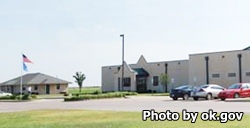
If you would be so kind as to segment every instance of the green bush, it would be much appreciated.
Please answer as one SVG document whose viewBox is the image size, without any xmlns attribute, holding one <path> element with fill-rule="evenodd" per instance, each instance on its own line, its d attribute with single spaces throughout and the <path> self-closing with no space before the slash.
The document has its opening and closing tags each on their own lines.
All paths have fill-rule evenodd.
<svg viewBox="0 0 250 128">
<path fill-rule="evenodd" d="M 102 92 L 100 90 L 96 90 L 93 94 L 101 94 Z"/>
<path fill-rule="evenodd" d="M 74 95 L 73 97 L 65 98 L 64 97 L 64 101 L 74 101 L 85 100 L 96 99 L 111 98 L 118 98 L 125 97 L 127 95 L 137 95 L 137 93 L 135 92 L 110 92 L 108 93 L 104 93 L 98 94 L 92 95 L 94 94 L 90 95 L 77 95 L 79 96 Z"/>
<path fill-rule="evenodd" d="M 13 95 L 12 94 L 11 99 L 14 100 L 18 99 L 17 95 Z"/>
<path fill-rule="evenodd" d="M 37 95 L 33 95 L 32 93 L 32 95 L 26 94 L 24 95 L 22 95 L 22 98 L 19 97 L 21 97 L 20 95 L 16 95 L 8 96 L 0 97 L 0 100 L 20 100 L 18 99 L 26 100 L 30 100 L 38 98 L 37 97 Z"/>
<path fill-rule="evenodd" d="M 4 96 L 0 97 L 1 101 L 2 100 L 12 99 L 12 96 Z"/>
<path fill-rule="evenodd" d="M 32 100 L 32 99 L 31 95 L 27 94 L 26 94 L 22 96 L 22 100 Z"/>
<path fill-rule="evenodd" d="M 29 96 L 33 99 L 37 99 L 37 95 L 33 94 Z"/>
</svg>

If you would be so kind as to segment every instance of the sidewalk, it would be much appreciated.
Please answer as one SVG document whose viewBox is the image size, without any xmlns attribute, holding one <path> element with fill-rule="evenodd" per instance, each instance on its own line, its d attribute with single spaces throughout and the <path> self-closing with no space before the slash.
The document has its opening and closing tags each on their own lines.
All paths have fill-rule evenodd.
<svg viewBox="0 0 250 128">
<path fill-rule="evenodd" d="M 230 99 L 226 99 L 225 102 L 250 102 L 250 98 L 248 97 L 249 98 L 244 98 Z"/>
</svg>

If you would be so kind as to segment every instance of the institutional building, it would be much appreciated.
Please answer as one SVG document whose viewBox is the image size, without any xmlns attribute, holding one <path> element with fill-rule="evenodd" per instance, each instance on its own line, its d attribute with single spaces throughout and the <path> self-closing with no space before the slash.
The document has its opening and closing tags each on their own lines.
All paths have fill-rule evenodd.
<svg viewBox="0 0 250 128">
<path fill-rule="evenodd" d="M 193 84 L 191 85 L 197 84 L 197 85 L 213 83 L 214 84 L 218 84 L 227 87 L 230 85 L 235 83 L 250 82 L 250 47 L 240 50 L 229 51 L 219 52 L 208 53 L 198 54 L 193 54 L 189 55 L 189 84 Z M 196 79 L 196 81 L 193 80 Z"/>
<path fill-rule="evenodd" d="M 190 54 L 188 60 L 165 61 L 163 62 L 147 62 L 146 60 L 142 55 L 136 64 L 124 64 L 124 80 L 123 87 L 121 82 L 122 74 L 122 65 L 110 66 L 102 66 L 102 91 L 106 92 L 111 91 L 128 91 L 145 92 L 153 90 L 157 92 L 163 92 L 166 90 L 168 91 L 172 88 L 182 85 L 190 84 L 191 85 L 214 84 L 218 84 L 227 87 L 232 84 L 237 83 L 246 82 L 250 82 L 250 47 L 240 50 L 229 51 L 208 53 L 196 54 Z M 169 76 L 170 82 L 167 86 L 167 90 L 160 81 L 160 77 L 162 74 L 166 74 Z"/>
<path fill-rule="evenodd" d="M 72 83 L 55 77 L 40 73 L 29 73 L 31 74 L 26 74 L 22 76 L 22 81 L 20 76 L 16 78 L 12 79 L 2 83 L 0 83 L 0 90 L 14 94 L 20 94 L 21 90 L 21 82 L 22 84 L 22 93 L 27 94 L 29 90 L 27 89 L 30 88 L 31 93 L 38 94 L 57 94 L 64 93 L 68 91 L 68 84 Z"/>
</svg>

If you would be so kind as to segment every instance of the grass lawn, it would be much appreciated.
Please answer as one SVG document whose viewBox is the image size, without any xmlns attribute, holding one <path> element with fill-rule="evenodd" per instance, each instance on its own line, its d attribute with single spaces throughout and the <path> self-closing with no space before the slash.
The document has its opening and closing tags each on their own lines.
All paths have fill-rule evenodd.
<svg viewBox="0 0 250 128">
<path fill-rule="evenodd" d="M 97 111 L 75 110 L 40 110 L 38 111 L 15 112 L 13 113 L 0 113 L 0 128 L 249 128 L 250 115 L 244 115 L 243 120 L 241 121 L 234 121 L 223 124 L 219 122 L 215 121 L 203 121 L 198 117 L 196 123 L 190 123 L 190 121 L 180 121 L 182 120 L 176 121 L 145 121 L 145 122 L 141 120 L 142 117 L 141 112 L 126 112 L 104 111 Z"/>
<path fill-rule="evenodd" d="M 88 94 L 93 93 L 97 91 L 100 91 L 101 93 L 101 87 L 84 87 L 81 89 L 81 93 L 83 93 Z M 74 94 L 79 93 L 79 88 L 77 87 L 73 87 L 75 88 L 70 88 L 68 89 L 68 93 Z"/>
</svg>

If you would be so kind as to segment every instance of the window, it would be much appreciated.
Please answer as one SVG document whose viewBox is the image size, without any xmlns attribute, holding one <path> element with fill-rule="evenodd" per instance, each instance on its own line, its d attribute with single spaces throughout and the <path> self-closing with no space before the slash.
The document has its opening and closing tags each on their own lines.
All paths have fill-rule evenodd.
<svg viewBox="0 0 250 128">
<path fill-rule="evenodd" d="M 57 90 L 60 90 L 60 84 L 57 84 L 56 87 Z"/>
<path fill-rule="evenodd" d="M 246 72 L 246 76 L 250 76 L 250 72 Z"/>
<path fill-rule="evenodd" d="M 241 86 L 238 84 L 234 84 L 230 86 L 229 85 L 228 89 L 239 89 Z"/>
<path fill-rule="evenodd" d="M 228 73 L 228 77 L 236 77 L 236 73 Z"/>
<path fill-rule="evenodd" d="M 34 90 L 38 90 L 38 85 L 34 85 Z"/>
<path fill-rule="evenodd" d="M 219 86 L 213 86 L 210 88 L 218 90 L 223 90 L 225 89 Z"/>
<path fill-rule="evenodd" d="M 220 76 L 220 74 L 212 74 L 212 77 L 215 78 L 219 78 Z"/>
<path fill-rule="evenodd" d="M 159 77 L 157 76 L 153 76 L 153 84 L 154 86 L 158 86 L 159 82 Z"/>
<path fill-rule="evenodd" d="M 209 85 L 201 85 L 200 88 L 204 88 L 204 89 L 209 87 Z"/>
<path fill-rule="evenodd" d="M 24 87 L 22 87 L 22 90 L 25 91 L 27 89 Z"/>
<path fill-rule="evenodd" d="M 124 78 L 124 84 L 123 82 L 124 86 L 125 86 L 129 87 L 131 84 L 131 78 Z"/>
<path fill-rule="evenodd" d="M 243 89 L 247 89 L 249 87 L 245 84 L 242 84 L 241 88 Z"/>
</svg>

